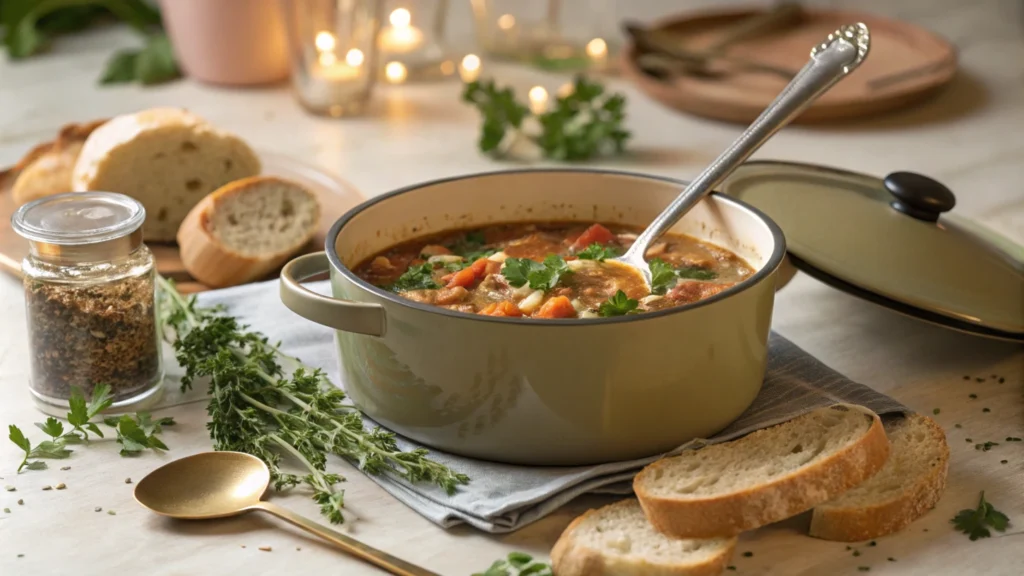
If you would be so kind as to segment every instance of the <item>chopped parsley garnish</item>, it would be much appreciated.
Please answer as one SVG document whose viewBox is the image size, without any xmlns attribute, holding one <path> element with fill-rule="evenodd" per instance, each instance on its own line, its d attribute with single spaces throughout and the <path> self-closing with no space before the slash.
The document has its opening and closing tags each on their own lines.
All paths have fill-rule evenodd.
<svg viewBox="0 0 1024 576">
<path fill-rule="evenodd" d="M 654 258 L 648 263 L 652 274 L 652 293 L 657 294 L 663 294 L 675 285 L 677 280 L 676 272 L 672 266 L 658 258 Z"/>
<path fill-rule="evenodd" d="M 966 534 L 971 541 L 992 536 L 989 527 L 1000 532 L 1005 532 L 1010 522 L 1009 518 L 1003 513 L 995 509 L 991 504 L 986 501 L 982 491 L 977 509 L 963 509 L 951 521 L 956 529 Z"/>
<path fill-rule="evenodd" d="M 598 312 L 601 317 L 608 317 L 619 316 L 628 314 L 636 310 L 639 304 L 637 300 L 628 298 L 622 290 L 618 290 L 614 295 L 600 305 Z"/>
<path fill-rule="evenodd" d="M 597 243 L 592 243 L 577 254 L 578 258 L 582 260 L 590 260 L 603 261 L 608 258 L 613 258 L 619 256 L 619 252 L 614 246 L 607 246 Z"/>
<path fill-rule="evenodd" d="M 717 278 L 717 273 L 703 268 L 692 266 L 685 266 L 678 268 L 674 268 L 669 264 L 658 258 L 653 258 L 648 264 L 652 274 L 652 293 L 657 294 L 664 294 L 666 291 L 675 286 L 677 279 L 709 280 Z"/>
<path fill-rule="evenodd" d="M 717 273 L 700 267 L 692 266 L 685 266 L 676 269 L 676 272 L 679 277 L 684 279 L 709 280 L 717 278 Z"/>
<path fill-rule="evenodd" d="M 400 292 L 423 289 L 439 289 L 440 285 L 435 282 L 432 275 L 433 269 L 433 264 L 429 263 L 423 263 L 423 264 L 411 266 L 390 286 L 390 290 L 396 292 Z"/>
<path fill-rule="evenodd" d="M 532 289 L 548 291 L 553 289 L 562 278 L 566 277 L 572 273 L 561 256 L 551 254 L 547 256 L 543 262 L 537 262 L 533 260 L 524 258 L 507 258 L 502 269 L 502 273 L 508 282 L 516 288 L 528 284 Z"/>
<path fill-rule="evenodd" d="M 491 248 L 484 248 L 486 241 L 483 233 L 479 231 L 470 231 L 462 238 L 449 247 L 453 254 L 463 257 L 462 269 L 477 260 L 494 254 L 498 250 Z"/>
</svg>

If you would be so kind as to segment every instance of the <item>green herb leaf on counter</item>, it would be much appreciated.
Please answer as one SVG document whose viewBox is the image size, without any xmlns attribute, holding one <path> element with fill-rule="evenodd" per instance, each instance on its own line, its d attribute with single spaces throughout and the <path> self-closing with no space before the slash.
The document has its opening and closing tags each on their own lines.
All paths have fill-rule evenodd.
<svg viewBox="0 0 1024 576">
<path fill-rule="evenodd" d="M 87 403 L 81 390 L 73 387 L 69 403 L 70 411 L 67 416 L 68 422 L 73 426 L 75 431 L 79 433 L 87 440 L 90 431 L 102 438 L 103 434 L 96 424 L 89 421 L 108 408 L 114 403 L 110 385 L 104 384 L 99 384 L 94 387 L 91 398 Z"/>
<path fill-rule="evenodd" d="M 3 44 L 12 59 L 26 58 L 47 49 L 53 37 L 79 31 L 104 21 L 117 20 L 124 22 L 146 36 L 146 45 L 142 50 L 133 52 L 119 52 L 111 59 L 101 80 L 102 83 L 138 80 L 146 84 L 178 77 L 177 65 L 166 37 L 161 31 L 161 20 L 159 11 L 143 0 L 5 0 L 0 5 L 0 28 L 3 32 Z"/>
<path fill-rule="evenodd" d="M 431 482 L 452 493 L 470 478 L 426 457 L 427 450 L 401 451 L 393 433 L 382 428 L 366 429 L 360 411 L 346 401 L 346 393 L 329 382 L 321 370 L 311 368 L 283 352 L 260 333 L 251 330 L 217 308 L 198 308 L 194 297 L 184 298 L 169 280 L 157 276 L 162 332 L 175 351 L 178 362 L 186 370 L 180 386 L 188 390 L 197 378 L 209 378 L 208 426 L 214 449 L 246 452 L 262 459 L 268 465 L 276 490 L 303 484 L 311 488 L 321 511 L 332 523 L 343 523 L 344 492 L 335 486 L 344 478 L 326 471 L 327 456 L 335 453 L 369 474 L 395 476 L 411 482 Z M 307 471 L 303 476 L 282 470 L 282 458 L 298 462 Z"/>
<path fill-rule="evenodd" d="M 507 258 L 502 269 L 502 274 L 513 287 L 521 287 L 527 284 L 535 290 L 549 291 L 556 287 L 560 280 L 572 274 L 565 260 L 560 256 L 552 254 L 547 256 L 543 262 L 539 262 L 526 258 Z"/>
<path fill-rule="evenodd" d="M 613 258 L 619 256 L 619 251 L 613 246 L 607 246 L 597 243 L 592 243 L 577 254 L 578 259 L 589 260 L 603 261 L 608 258 Z"/>
<path fill-rule="evenodd" d="M 622 290 L 618 290 L 614 295 L 600 305 L 598 312 L 601 317 L 609 317 L 625 315 L 634 312 L 637 308 L 639 304 L 637 300 L 628 298 Z"/>
<path fill-rule="evenodd" d="M 604 154 L 621 154 L 631 133 L 623 129 L 625 98 L 622 94 L 607 95 L 602 84 L 579 75 L 575 79 L 572 92 L 557 98 L 551 110 L 535 117 L 540 127 L 540 133 L 528 133 L 525 121 L 531 114 L 528 107 L 517 101 L 512 88 L 499 89 L 492 80 L 470 82 L 465 85 L 461 100 L 476 107 L 483 119 L 478 145 L 481 151 L 495 157 L 504 156 L 517 138 L 525 138 L 537 146 L 545 158 L 566 161 L 582 161 Z"/>
<path fill-rule="evenodd" d="M 22 461 L 19 465 L 17 471 L 20 472 L 23 468 L 29 464 L 28 460 L 31 452 L 31 443 L 20 429 L 15 425 L 9 425 L 9 439 L 24 452 L 24 455 Z M 41 464 L 45 467 L 45 463 Z"/>
<path fill-rule="evenodd" d="M 548 564 L 536 560 L 531 556 L 527 554 L 519 552 L 512 552 L 508 554 L 507 558 L 495 561 L 488 569 L 483 572 L 475 573 L 471 576 L 553 576 L 553 572 L 551 568 Z"/>
<path fill-rule="evenodd" d="M 115 53 L 108 62 L 107 66 L 100 80 L 101 84 L 129 83 L 137 81 L 144 85 L 150 85 L 162 83 L 176 78 L 181 75 L 173 53 L 173 49 L 167 36 L 161 32 L 149 36 L 144 47 L 139 50 L 125 50 Z"/>
<path fill-rule="evenodd" d="M 1004 533 L 1010 522 L 1008 516 L 997 510 L 986 500 L 982 491 L 977 509 L 963 509 L 951 521 L 956 529 L 968 535 L 970 540 L 974 541 L 980 538 L 986 538 L 991 536 L 990 528 Z"/>
<path fill-rule="evenodd" d="M 441 287 L 438 283 L 433 280 L 433 264 L 429 263 L 422 264 L 409 267 L 395 282 L 389 289 L 396 292 L 424 289 L 437 289 Z"/>
<path fill-rule="evenodd" d="M 35 423 L 35 425 L 45 433 L 53 438 L 59 437 L 64 433 L 63 424 L 58 420 L 52 416 L 47 418 L 44 423 Z"/>
</svg>

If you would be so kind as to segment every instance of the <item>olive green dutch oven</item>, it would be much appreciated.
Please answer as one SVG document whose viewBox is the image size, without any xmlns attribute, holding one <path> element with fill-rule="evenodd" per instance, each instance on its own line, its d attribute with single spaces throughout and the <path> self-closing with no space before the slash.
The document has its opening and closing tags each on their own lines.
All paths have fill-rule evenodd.
<svg viewBox="0 0 1024 576">
<path fill-rule="evenodd" d="M 671 229 L 731 249 L 757 270 L 750 279 L 710 298 L 682 307 L 617 318 L 538 320 L 473 315 L 417 303 L 362 281 L 351 271 L 359 262 L 399 242 L 438 231 L 505 222 L 559 220 L 611 222 L 645 226 L 686 186 L 682 181 L 631 173 L 593 170 L 542 169 L 484 173 L 428 182 L 376 197 L 351 210 L 334 224 L 326 239 L 326 251 L 294 258 L 281 272 L 281 297 L 286 306 L 303 317 L 336 330 L 344 386 L 354 403 L 376 422 L 404 436 L 439 450 L 482 459 L 532 465 L 576 465 L 625 460 L 661 453 L 695 437 L 708 437 L 733 422 L 752 402 L 762 386 L 778 271 L 786 251 L 782 231 L 761 212 L 735 199 L 713 193 Z M 314 293 L 301 285 L 300 280 L 329 269 L 333 298 Z"/>
</svg>

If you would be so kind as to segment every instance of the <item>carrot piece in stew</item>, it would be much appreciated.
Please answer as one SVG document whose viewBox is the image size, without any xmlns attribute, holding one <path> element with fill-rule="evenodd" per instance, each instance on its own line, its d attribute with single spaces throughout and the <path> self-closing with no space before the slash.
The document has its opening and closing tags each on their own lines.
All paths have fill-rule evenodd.
<svg viewBox="0 0 1024 576">
<path fill-rule="evenodd" d="M 503 301 L 498 303 L 492 303 L 480 311 L 479 314 L 484 315 L 503 317 L 518 317 L 522 316 L 522 312 L 514 303 L 507 301 Z"/>
<path fill-rule="evenodd" d="M 576 317 L 576 311 L 569 299 L 565 296 L 557 296 L 550 299 L 542 305 L 534 317 L 541 318 L 571 318 Z"/>
<path fill-rule="evenodd" d="M 575 241 L 572 246 L 574 252 L 582 250 L 591 244 L 595 243 L 600 244 L 606 244 L 615 239 L 614 234 L 604 226 L 595 223 L 585 230 Z"/>
<path fill-rule="evenodd" d="M 470 267 L 473 271 L 476 277 L 483 279 L 486 275 L 487 267 L 489 260 L 486 258 L 480 258 L 473 262 Z"/>
<path fill-rule="evenodd" d="M 459 286 L 467 288 L 473 285 L 477 278 L 475 271 L 470 267 L 454 273 L 448 281 L 446 287 L 452 287 Z"/>
</svg>

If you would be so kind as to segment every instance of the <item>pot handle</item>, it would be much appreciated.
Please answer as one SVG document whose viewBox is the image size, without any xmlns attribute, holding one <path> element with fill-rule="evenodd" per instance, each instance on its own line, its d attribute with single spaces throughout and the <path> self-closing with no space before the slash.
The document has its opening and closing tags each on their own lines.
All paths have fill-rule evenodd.
<svg viewBox="0 0 1024 576">
<path fill-rule="evenodd" d="M 385 316 L 383 307 L 378 304 L 357 302 L 337 299 L 316 293 L 301 285 L 301 280 L 330 270 L 330 264 L 324 251 L 296 257 L 285 265 L 280 274 L 280 297 L 285 306 L 305 319 L 339 330 L 374 336 L 383 336 L 385 329 Z"/>
</svg>

